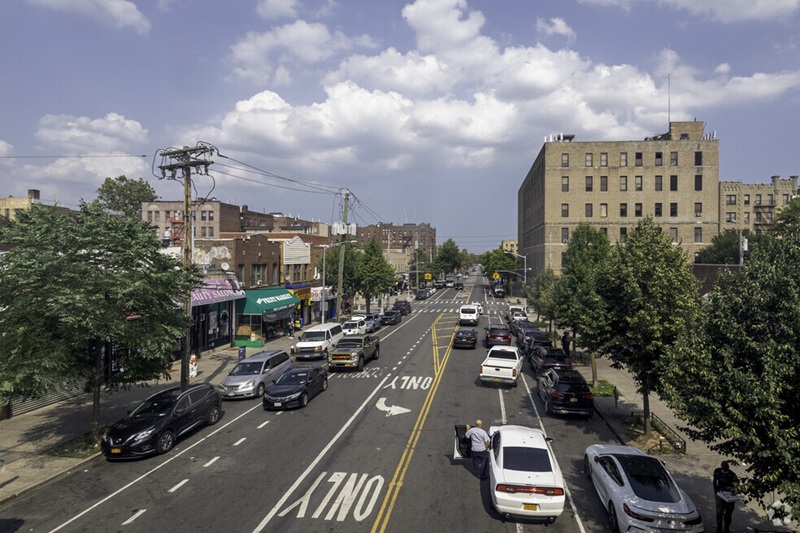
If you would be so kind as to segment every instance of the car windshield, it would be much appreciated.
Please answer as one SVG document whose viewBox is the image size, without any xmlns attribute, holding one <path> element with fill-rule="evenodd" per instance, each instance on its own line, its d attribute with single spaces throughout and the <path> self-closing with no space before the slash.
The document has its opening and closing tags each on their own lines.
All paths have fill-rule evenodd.
<svg viewBox="0 0 800 533">
<path fill-rule="evenodd" d="M 325 332 L 321 331 L 310 331 L 302 334 L 300 341 L 305 342 L 325 341 Z"/>
<path fill-rule="evenodd" d="M 345 338 L 341 340 L 337 343 L 337 348 L 344 348 L 361 347 L 363 342 L 359 339 L 349 339 Z"/>
<path fill-rule="evenodd" d="M 302 384 L 306 382 L 308 376 L 308 372 L 293 372 L 291 373 L 285 373 L 276 381 L 276 385 L 287 385 Z"/>
<path fill-rule="evenodd" d="M 469 337 L 474 336 L 474 332 L 470 330 L 462 330 L 457 332 L 456 336 Z"/>
<path fill-rule="evenodd" d="M 680 492 L 669 476 L 659 460 L 650 456 L 628 455 L 616 455 L 617 460 L 619 461 L 629 480 L 632 488 L 637 497 L 648 501 L 674 503 L 681 500 Z"/>
<path fill-rule="evenodd" d="M 343 326 L 344 329 L 357 329 L 358 327 L 358 323 L 356 322 L 346 322 Z"/>
<path fill-rule="evenodd" d="M 177 399 L 177 394 L 162 394 L 146 400 L 137 406 L 128 417 L 137 419 L 150 418 L 156 418 L 166 416 L 170 411 L 174 405 Z"/>
<path fill-rule="evenodd" d="M 251 375 L 255 375 L 259 374 L 261 370 L 262 364 L 261 362 L 243 362 L 239 363 L 231 370 L 230 375 L 233 376 Z"/>
<path fill-rule="evenodd" d="M 548 454 L 546 450 L 540 448 L 522 447 L 505 447 L 503 450 L 503 468 L 509 470 L 531 472 L 551 472 L 552 468 Z"/>
</svg>

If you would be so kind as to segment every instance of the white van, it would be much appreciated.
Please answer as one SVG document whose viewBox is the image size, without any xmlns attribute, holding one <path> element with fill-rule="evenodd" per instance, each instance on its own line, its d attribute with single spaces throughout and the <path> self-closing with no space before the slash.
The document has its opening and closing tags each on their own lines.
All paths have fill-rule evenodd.
<svg viewBox="0 0 800 533">
<path fill-rule="evenodd" d="M 337 323 L 327 323 L 314 326 L 306 329 L 299 338 L 299 342 L 294 346 L 292 350 L 297 360 L 303 359 L 320 358 L 327 359 L 329 353 L 344 335 L 343 330 L 341 325 Z"/>
<path fill-rule="evenodd" d="M 462 305 L 459 310 L 459 325 L 470 325 L 477 326 L 479 322 L 480 315 L 477 308 L 473 305 Z"/>
</svg>

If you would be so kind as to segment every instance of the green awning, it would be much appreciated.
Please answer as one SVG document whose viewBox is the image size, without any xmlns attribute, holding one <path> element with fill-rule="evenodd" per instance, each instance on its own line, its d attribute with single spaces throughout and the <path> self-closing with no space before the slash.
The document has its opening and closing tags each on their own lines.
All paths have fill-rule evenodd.
<svg viewBox="0 0 800 533">
<path fill-rule="evenodd" d="M 245 291 L 245 299 L 236 301 L 236 314 L 255 315 L 266 313 L 273 313 L 294 308 L 301 301 L 283 287 L 270 287 L 272 288 L 254 289 L 249 289 Z"/>
</svg>

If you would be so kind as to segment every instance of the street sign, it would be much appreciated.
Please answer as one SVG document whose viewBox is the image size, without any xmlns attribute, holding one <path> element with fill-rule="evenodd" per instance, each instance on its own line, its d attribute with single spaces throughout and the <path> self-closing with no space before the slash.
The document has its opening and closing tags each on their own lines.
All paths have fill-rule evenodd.
<svg viewBox="0 0 800 533">
<path fill-rule="evenodd" d="M 501 277 L 499 273 L 495 272 L 492 277 L 496 280 L 501 278 L 499 277 Z"/>
<path fill-rule="evenodd" d="M 429 273 L 425 273 L 424 278 L 426 280 L 430 280 L 432 279 L 432 275 Z"/>
</svg>

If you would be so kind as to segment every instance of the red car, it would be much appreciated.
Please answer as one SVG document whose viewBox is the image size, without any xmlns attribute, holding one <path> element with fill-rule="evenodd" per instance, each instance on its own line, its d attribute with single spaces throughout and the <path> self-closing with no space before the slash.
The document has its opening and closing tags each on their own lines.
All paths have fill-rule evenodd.
<svg viewBox="0 0 800 533">
<path fill-rule="evenodd" d="M 511 345 L 511 332 L 507 325 L 491 325 L 485 329 L 486 333 L 484 340 L 484 346 L 487 348 L 494 345 Z"/>
</svg>

